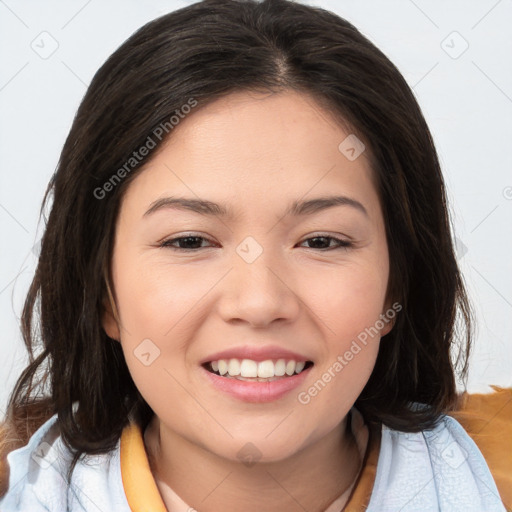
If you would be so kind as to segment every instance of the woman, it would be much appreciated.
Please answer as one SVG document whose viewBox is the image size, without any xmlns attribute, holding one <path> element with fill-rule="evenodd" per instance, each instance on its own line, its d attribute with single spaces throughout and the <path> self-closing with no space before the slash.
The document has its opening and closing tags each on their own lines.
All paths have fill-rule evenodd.
<svg viewBox="0 0 512 512">
<path fill-rule="evenodd" d="M 394 65 L 349 23 L 330 12 L 284 0 L 250 1 L 202 1 L 159 18 L 141 28 L 112 55 L 96 74 L 79 109 L 44 201 L 54 194 L 37 270 L 23 312 L 23 330 L 28 349 L 37 347 L 32 313 L 39 307 L 43 349 L 22 374 L 10 399 L 4 430 L 9 475 L 1 510 L 287 510 L 337 511 L 342 510 L 505 510 L 495 480 L 479 448 L 458 421 L 446 414 L 460 407 L 454 374 L 465 375 L 471 337 L 470 309 L 453 250 L 443 180 L 430 132 L 410 89 Z M 458 314 L 467 328 L 461 339 L 453 328 Z M 451 364 L 450 351 L 460 342 L 458 365 Z"/>
</svg>

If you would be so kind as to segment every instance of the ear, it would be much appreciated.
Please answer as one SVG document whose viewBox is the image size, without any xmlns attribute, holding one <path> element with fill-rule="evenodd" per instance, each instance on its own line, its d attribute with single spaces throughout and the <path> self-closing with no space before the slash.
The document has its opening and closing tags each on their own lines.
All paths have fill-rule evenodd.
<svg viewBox="0 0 512 512">
<path fill-rule="evenodd" d="M 105 291 L 102 302 L 103 308 L 101 322 L 103 328 L 108 337 L 117 341 L 120 342 L 120 324 L 119 316 L 113 296 L 110 285 L 109 273 L 107 267 L 104 265 L 103 271 L 103 275 L 105 287 Z"/>
<path fill-rule="evenodd" d="M 102 318 L 101 322 L 104 330 L 109 337 L 115 340 L 120 341 L 120 331 L 119 324 L 115 317 L 113 309 L 111 303 L 106 296 L 103 301 L 103 309 Z"/>
<path fill-rule="evenodd" d="M 381 337 L 382 337 L 388 334 L 392 329 L 394 325 L 394 319 L 390 320 L 388 320 L 385 324 L 384 328 L 381 331 Z"/>
<path fill-rule="evenodd" d="M 385 307 L 383 312 L 381 318 L 385 326 L 382 328 L 380 333 L 382 337 L 386 335 L 391 331 L 394 326 L 396 322 L 396 318 L 399 312 L 403 308 L 399 302 L 395 302 L 391 305 L 391 301 L 386 301 Z"/>
</svg>

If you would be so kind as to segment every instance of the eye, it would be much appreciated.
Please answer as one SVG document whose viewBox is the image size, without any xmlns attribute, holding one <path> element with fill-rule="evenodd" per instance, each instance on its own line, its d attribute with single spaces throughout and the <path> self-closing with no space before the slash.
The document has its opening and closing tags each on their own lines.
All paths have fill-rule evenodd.
<svg viewBox="0 0 512 512">
<path fill-rule="evenodd" d="M 172 249 L 173 250 L 194 252 L 206 246 L 201 245 L 203 241 L 210 242 L 206 237 L 193 234 L 175 238 L 162 241 L 159 246 Z M 314 237 L 309 238 L 303 241 L 302 244 L 307 243 L 314 246 L 309 248 L 322 251 L 338 249 L 347 249 L 353 246 L 353 243 L 345 240 L 330 236 L 319 235 Z M 331 242 L 335 242 L 335 246 L 331 246 Z"/>
<path fill-rule="evenodd" d="M 209 241 L 204 237 L 196 235 L 186 235 L 188 236 L 173 238 L 174 239 L 165 240 L 160 243 L 160 247 L 164 247 L 169 248 L 174 250 L 189 251 L 195 251 L 201 248 L 201 241 Z M 178 247 L 175 246 L 176 242 L 180 246 Z"/>
<path fill-rule="evenodd" d="M 347 249 L 353 246 L 353 243 L 346 240 L 343 240 L 335 237 L 323 235 L 312 237 L 305 240 L 301 243 L 312 243 L 309 241 L 313 241 L 313 247 L 310 248 L 324 251 L 328 250 L 339 249 Z M 330 246 L 330 241 L 334 241 L 336 245 L 334 247 Z M 319 244 L 322 247 L 318 247 Z M 327 247 L 326 245 L 327 240 Z"/>
</svg>

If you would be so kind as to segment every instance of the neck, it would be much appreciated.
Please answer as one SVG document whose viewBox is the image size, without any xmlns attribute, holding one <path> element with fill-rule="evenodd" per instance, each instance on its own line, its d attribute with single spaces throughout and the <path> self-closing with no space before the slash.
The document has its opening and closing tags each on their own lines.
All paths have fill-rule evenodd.
<svg viewBox="0 0 512 512">
<path fill-rule="evenodd" d="M 351 485 L 357 476 L 362 462 L 352 431 L 346 428 L 346 419 L 321 440 L 284 460 L 246 465 L 240 462 L 222 458 L 164 428 L 155 415 L 144 433 L 144 439 L 151 468 L 165 504 L 169 507 L 167 485 L 188 505 L 202 512 L 233 512 L 237 511 L 256 512 L 263 510 L 270 512 L 303 510 L 322 512 Z"/>
</svg>

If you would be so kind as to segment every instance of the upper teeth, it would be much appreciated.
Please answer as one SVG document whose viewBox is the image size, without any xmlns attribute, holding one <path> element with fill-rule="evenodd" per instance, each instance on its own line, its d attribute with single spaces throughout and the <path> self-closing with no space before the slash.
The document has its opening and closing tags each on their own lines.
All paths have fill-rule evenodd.
<svg viewBox="0 0 512 512">
<path fill-rule="evenodd" d="M 269 360 L 258 362 L 248 359 L 241 360 L 233 358 L 228 360 L 223 359 L 211 362 L 211 366 L 214 371 L 224 375 L 227 373 L 231 376 L 270 378 L 276 376 L 284 376 L 286 372 L 289 377 L 295 373 L 299 373 L 304 369 L 305 361 L 297 362 L 293 360 L 278 359 L 277 361 Z"/>
</svg>

